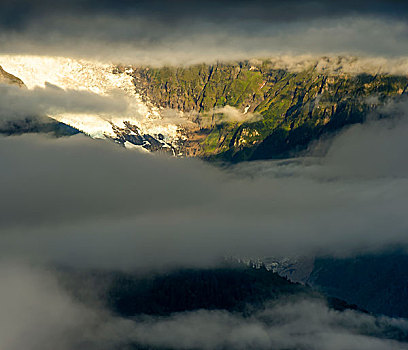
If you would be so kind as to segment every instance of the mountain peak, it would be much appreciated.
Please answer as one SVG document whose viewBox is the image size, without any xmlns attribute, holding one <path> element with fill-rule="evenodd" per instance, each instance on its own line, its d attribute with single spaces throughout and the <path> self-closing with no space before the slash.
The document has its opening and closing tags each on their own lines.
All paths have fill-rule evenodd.
<svg viewBox="0 0 408 350">
<path fill-rule="evenodd" d="M 24 82 L 20 79 L 13 75 L 7 72 L 0 66 L 0 84 L 19 85 L 17 86 L 21 87 L 25 86 Z"/>
</svg>

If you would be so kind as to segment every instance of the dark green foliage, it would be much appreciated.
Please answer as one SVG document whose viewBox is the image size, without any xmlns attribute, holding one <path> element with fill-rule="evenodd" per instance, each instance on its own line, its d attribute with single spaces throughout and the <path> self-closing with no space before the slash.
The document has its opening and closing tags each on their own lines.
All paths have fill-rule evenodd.
<svg viewBox="0 0 408 350">
<path fill-rule="evenodd" d="M 109 290 L 109 304 L 112 309 L 121 315 L 128 316 L 143 314 L 166 315 L 177 312 L 201 309 L 223 309 L 231 311 L 244 311 L 246 306 L 259 307 L 265 303 L 283 296 L 306 294 L 313 295 L 312 291 L 307 287 L 293 283 L 282 277 L 263 268 L 257 269 L 238 267 L 240 268 L 224 268 L 197 270 L 190 269 L 177 271 L 169 274 L 143 278 L 119 273 L 114 279 Z"/>
<path fill-rule="evenodd" d="M 59 282 L 78 299 L 89 305 L 101 306 L 101 301 L 111 311 L 120 316 L 133 319 L 137 322 L 142 322 L 147 319 L 145 315 L 159 316 L 159 319 L 166 320 L 168 316 L 172 317 L 173 313 L 198 310 L 225 310 L 238 317 L 250 319 L 254 317 L 268 326 L 284 324 L 289 321 L 284 319 L 269 319 L 262 316 L 264 310 L 272 309 L 277 305 L 296 303 L 303 300 L 311 302 L 325 303 L 330 309 L 340 311 L 351 310 L 367 312 L 354 305 L 335 297 L 326 297 L 307 286 L 294 283 L 262 267 L 258 269 L 236 264 L 226 264 L 222 267 L 207 269 L 182 269 L 166 273 L 141 275 L 132 273 L 81 270 L 65 268 L 59 268 Z M 375 322 L 375 327 L 357 323 L 350 325 L 350 330 L 356 334 L 366 335 L 386 339 L 393 339 L 406 342 L 408 338 L 407 331 L 403 328 L 378 318 Z M 136 344 L 128 344 L 129 349 L 151 349 L 155 348 Z M 157 349 L 164 349 L 158 345 Z"/>
</svg>

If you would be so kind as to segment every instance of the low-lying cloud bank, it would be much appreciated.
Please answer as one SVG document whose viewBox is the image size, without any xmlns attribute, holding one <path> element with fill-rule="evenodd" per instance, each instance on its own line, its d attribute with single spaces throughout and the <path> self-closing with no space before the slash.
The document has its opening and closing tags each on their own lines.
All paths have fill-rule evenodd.
<svg viewBox="0 0 408 350">
<path fill-rule="evenodd" d="M 58 283 L 51 272 L 19 263 L 2 262 L 0 264 L 0 279 L 5 282 L 0 290 L 0 345 L 1 349 L 16 350 L 24 349 L 37 350 L 49 350 L 54 349 L 65 350 L 80 349 L 94 350 L 129 349 L 131 344 L 141 347 L 212 350 L 221 349 L 284 349 L 293 348 L 322 350 L 359 349 L 375 350 L 408 349 L 408 345 L 386 337 L 406 337 L 408 332 L 408 321 L 381 317 L 377 318 L 353 311 L 338 312 L 330 309 L 320 300 L 305 299 L 281 300 L 248 317 L 224 311 L 211 311 L 203 310 L 174 314 L 168 317 L 140 317 L 134 320 L 124 319 L 110 314 L 105 309 L 86 306 L 71 297 Z"/>
<path fill-rule="evenodd" d="M 288 162 L 271 161 L 242 164 L 228 172 L 194 159 L 172 159 L 126 151 L 109 143 L 80 136 L 57 140 L 39 136 L 27 136 L 0 138 L 0 156 L 2 160 L 0 220 L 0 251 L 3 256 L 21 256 L 27 259 L 43 260 L 79 266 L 133 269 L 144 269 L 180 266 L 209 266 L 225 256 L 274 256 L 316 253 L 349 254 L 359 250 L 379 249 L 390 244 L 407 244 L 408 168 L 405 161 L 406 137 L 408 125 L 404 102 L 393 109 L 404 115 L 388 120 L 380 120 L 352 127 L 334 139 L 325 158 L 303 158 Z"/>
<path fill-rule="evenodd" d="M 372 316 L 351 311 L 347 311 L 342 313 L 331 310 L 322 302 L 307 299 L 287 301 L 282 300 L 249 318 L 244 318 L 239 315 L 221 311 L 209 311 L 203 310 L 195 312 L 176 314 L 167 319 L 145 318 L 141 324 L 137 324 L 131 333 L 139 343 L 150 346 L 167 347 L 181 349 L 269 349 L 354 349 L 406 349 L 408 345 L 384 339 L 379 339 L 374 337 L 385 333 L 386 328 L 398 324 L 404 335 L 408 325 L 405 320 L 395 320 L 384 318 L 377 320 Z"/>
<path fill-rule="evenodd" d="M 91 92 L 85 91 L 64 89 L 47 83 L 44 88 L 40 87 L 36 87 L 32 89 L 23 89 L 18 87 L 5 85 L 0 85 L 0 122 L 25 119 L 27 116 L 50 115 L 57 115 L 66 113 L 85 114 L 95 114 L 104 116 L 108 118 L 112 115 L 122 115 L 126 114 L 128 106 L 126 99 L 120 96 L 102 96 Z"/>
</svg>

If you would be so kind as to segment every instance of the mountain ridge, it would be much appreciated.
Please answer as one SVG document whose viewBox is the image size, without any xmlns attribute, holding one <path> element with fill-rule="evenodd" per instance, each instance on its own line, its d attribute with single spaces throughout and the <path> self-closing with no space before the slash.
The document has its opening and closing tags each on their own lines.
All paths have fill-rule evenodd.
<svg viewBox="0 0 408 350">
<path fill-rule="evenodd" d="M 408 97 L 408 63 L 402 59 L 390 62 L 381 60 L 351 57 L 290 58 L 286 57 L 261 60 L 248 60 L 239 62 L 160 67 L 127 66 L 49 57 L 17 57 L 5 56 L 3 62 L 28 79 L 30 88 L 44 84 L 44 79 L 64 89 L 85 90 L 103 96 L 110 96 L 110 92 L 118 88 L 131 108 L 128 115 L 114 116 L 109 119 L 95 115 L 86 116 L 65 114 L 51 117 L 96 138 L 105 138 L 126 147 L 168 153 L 175 156 L 196 157 L 211 161 L 234 162 L 263 159 L 279 159 L 297 156 L 306 150 L 313 141 L 336 133 L 346 126 L 364 122 L 371 113 L 377 113 L 388 104 Z M 2 70 L 2 74 L 12 83 L 24 84 L 19 78 Z M 18 128 L 20 133 L 25 128 Z"/>
</svg>

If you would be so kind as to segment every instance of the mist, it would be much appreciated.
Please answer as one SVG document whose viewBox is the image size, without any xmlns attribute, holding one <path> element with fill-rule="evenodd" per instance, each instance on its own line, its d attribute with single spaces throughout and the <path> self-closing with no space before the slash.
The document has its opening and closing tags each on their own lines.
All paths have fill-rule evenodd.
<svg viewBox="0 0 408 350">
<path fill-rule="evenodd" d="M 46 82 L 45 88 L 37 87 L 29 90 L 7 85 L 0 85 L 0 121 L 4 122 L 23 119 L 28 116 L 55 115 L 67 113 L 84 114 L 95 114 L 104 116 L 108 119 L 110 115 L 123 115 L 127 113 L 128 103 L 122 96 L 103 96 L 86 91 L 64 89 Z"/>
<path fill-rule="evenodd" d="M 76 284 L 60 270 L 110 273 L 125 272 L 151 276 L 180 268 L 215 268 L 227 258 L 246 258 L 310 256 L 346 256 L 381 251 L 390 246 L 408 247 L 408 167 L 406 160 L 408 125 L 408 103 L 404 101 L 387 105 L 362 124 L 351 125 L 329 139 L 317 141 L 301 157 L 276 161 L 244 162 L 236 165 L 209 163 L 198 159 L 174 158 L 128 150 L 106 140 L 95 140 L 82 134 L 58 138 L 42 134 L 0 137 L 0 349 L 5 350 L 93 350 L 141 348 L 216 349 L 314 349 L 318 350 L 363 349 L 371 350 L 408 349 L 407 344 L 390 339 L 407 339 L 408 321 L 349 310 L 338 312 L 326 304 L 323 297 L 295 296 L 274 300 L 247 314 L 222 310 L 198 310 L 161 316 L 144 315 L 126 319 L 111 311 L 96 289 L 90 293 L 96 300 L 84 300 L 86 284 Z M 63 115 L 76 126 L 88 123 L 94 133 L 102 138 L 111 123 L 126 120 L 151 122 L 158 126 L 172 124 L 191 126 L 190 117 L 174 110 L 161 110 L 162 119 L 144 120 L 149 110 L 135 94 L 131 75 L 116 72 L 115 65 L 149 66 L 184 65 L 269 58 L 271 67 L 298 72 L 312 67 L 326 74 L 408 74 L 408 4 L 398 0 L 344 1 L 305 0 L 240 1 L 86 0 L 3 0 L 0 5 L 0 65 L 26 82 L 27 89 L 0 85 L 0 124 L 22 120 L 29 116 L 50 116 L 64 122 Z M 213 123 L 258 121 L 260 116 L 227 106 L 213 112 L 224 114 Z M 76 296 L 66 285 L 81 291 Z"/>
<path fill-rule="evenodd" d="M 0 317 L 0 346 L 5 349 L 16 350 L 24 348 L 32 350 L 45 350 L 57 348 L 61 350 L 82 349 L 108 349 L 127 348 L 131 345 L 185 349 L 267 349 L 307 348 L 331 350 L 357 348 L 370 350 L 407 349 L 405 344 L 387 338 L 388 334 L 399 333 L 403 336 L 407 334 L 408 325 L 406 320 L 383 317 L 376 317 L 350 310 L 342 312 L 331 310 L 321 299 L 303 298 L 280 299 L 247 317 L 234 313 L 221 310 L 204 310 L 176 313 L 166 317 L 140 316 L 133 319 L 126 319 L 112 314 L 102 306 L 98 307 L 86 305 L 72 297 L 68 292 L 61 287 L 52 270 L 24 264 L 20 262 L 7 262 L 3 260 L 0 264 L 0 278 L 7 281 L 0 290 L 0 306 L 2 310 Z"/>
<path fill-rule="evenodd" d="M 3 169 L 0 175 L 2 203 L 0 208 L 1 256 L 19 256 L 30 260 L 62 263 L 68 265 L 114 269 L 161 269 L 165 267 L 212 266 L 225 256 L 291 256 L 299 254 L 323 254 L 348 255 L 363 251 L 379 250 L 389 245 L 407 243 L 406 232 L 408 223 L 405 211 L 408 195 L 407 167 L 404 161 L 408 125 L 404 102 L 390 109 L 395 118 L 374 120 L 366 124 L 352 126 L 333 139 L 325 157 L 303 157 L 288 162 L 276 161 L 253 162 L 225 168 L 211 165 L 196 159 L 177 159 L 129 151 L 104 141 L 96 141 L 80 135 L 60 140 L 37 135 L 0 138 L 0 153 Z"/>
<path fill-rule="evenodd" d="M 265 58 L 278 55 L 302 55 L 307 54 L 317 56 L 333 54 L 391 58 L 406 57 L 407 35 L 408 28 L 406 21 L 398 17 L 394 18 L 367 13 L 357 13 L 338 16 L 300 17 L 286 22 L 260 19 L 248 17 L 240 18 L 193 17 L 189 18 L 176 12 L 171 20 L 131 13 L 117 13 L 107 12 L 88 14 L 52 13 L 43 18 L 28 18 L 16 29 L 6 29 L 0 34 L 1 54 L 26 54 L 47 56 L 60 56 L 91 59 L 107 62 L 152 66 L 193 64 L 198 63 L 249 59 L 254 57 Z"/>
</svg>

